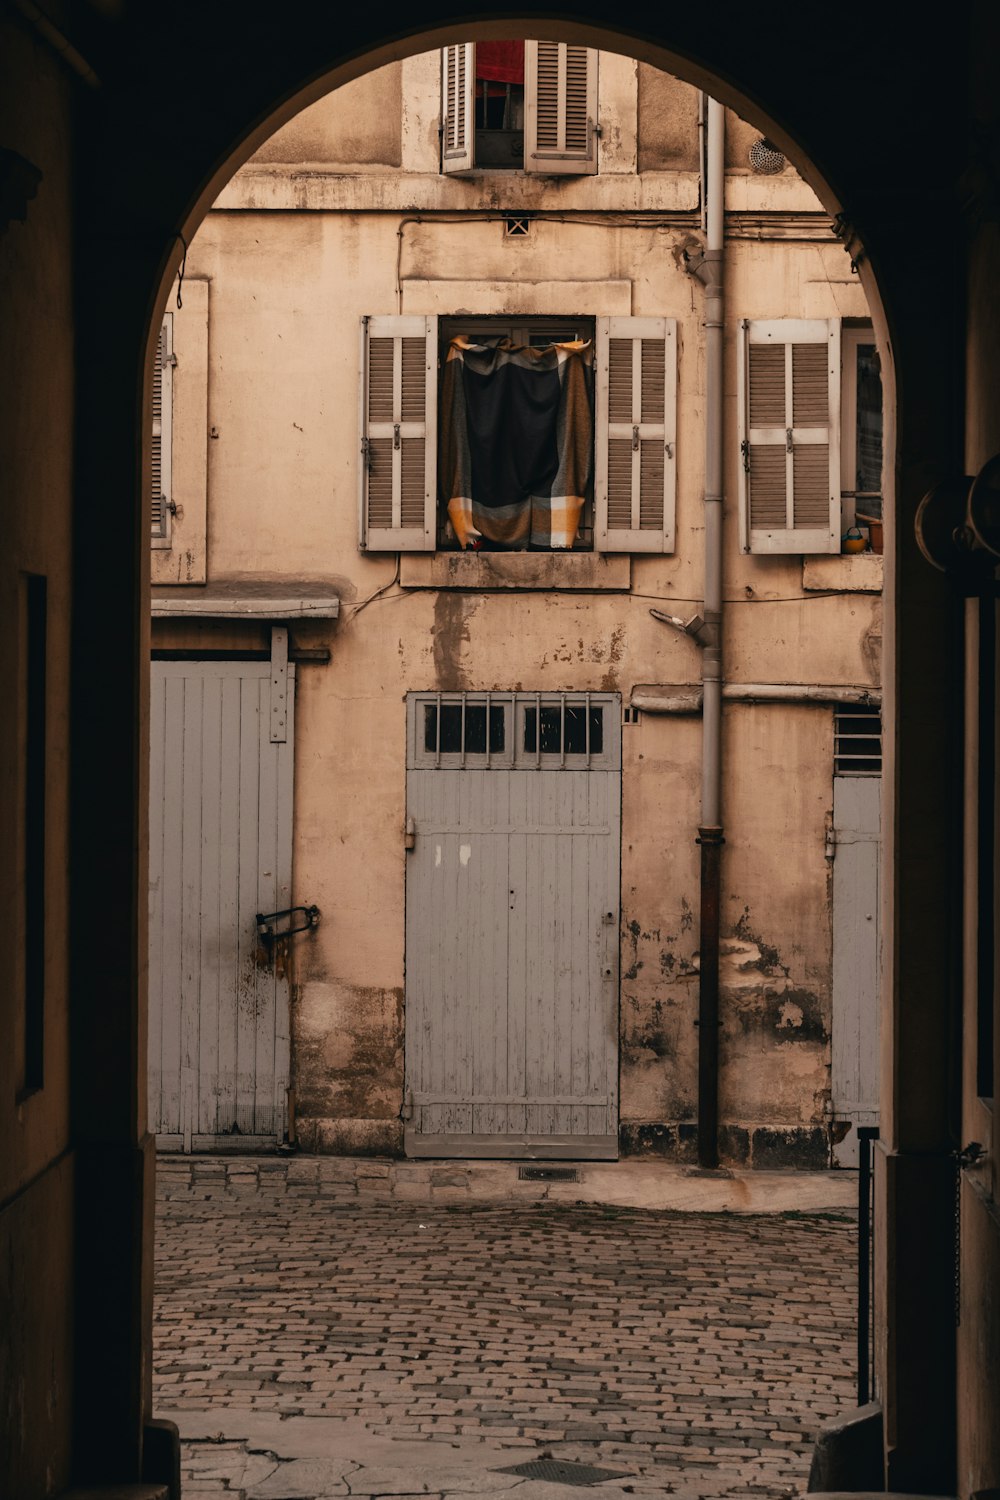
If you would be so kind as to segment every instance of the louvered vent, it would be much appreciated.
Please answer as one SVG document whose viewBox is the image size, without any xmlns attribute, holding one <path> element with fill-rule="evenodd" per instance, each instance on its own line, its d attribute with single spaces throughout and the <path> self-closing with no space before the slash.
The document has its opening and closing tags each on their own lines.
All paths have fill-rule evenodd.
<svg viewBox="0 0 1000 1500">
<path fill-rule="evenodd" d="M 462 153 L 466 145 L 466 122 L 463 104 L 466 87 L 466 46 L 460 45 L 446 48 L 447 62 L 447 118 L 448 122 L 447 149 Z"/>
<path fill-rule="evenodd" d="M 161 537 L 164 533 L 165 510 L 162 491 L 162 412 L 164 332 L 161 326 L 155 360 L 152 400 L 151 504 L 151 529 L 153 537 Z"/>
<path fill-rule="evenodd" d="M 785 346 L 778 344 L 751 344 L 749 351 L 749 425 L 753 428 L 786 426 L 785 401 Z"/>
<path fill-rule="evenodd" d="M 580 46 L 568 45 L 566 49 L 566 100 L 565 123 L 565 150 L 585 155 L 589 147 L 588 91 L 588 49 Z"/>
<path fill-rule="evenodd" d="M 369 442 L 368 461 L 368 518 L 370 527 L 389 528 L 392 524 L 392 440 L 385 438 L 371 438 Z"/>
<path fill-rule="evenodd" d="M 755 529 L 768 530 L 783 529 L 787 524 L 786 499 L 786 454 L 783 446 L 751 444 L 749 452 L 750 508 L 751 526 Z"/>
<path fill-rule="evenodd" d="M 640 530 L 661 530 L 663 525 L 664 468 L 665 453 L 662 440 L 642 441 L 640 455 L 640 497 L 639 524 Z"/>
<path fill-rule="evenodd" d="M 559 150 L 558 126 L 559 74 L 559 44 L 551 42 L 538 42 L 537 102 L 537 147 L 541 150 Z"/>
<path fill-rule="evenodd" d="M 829 445 L 825 444 L 796 445 L 793 456 L 794 525 L 796 529 L 817 529 L 828 525 L 830 507 L 829 482 Z"/>
<path fill-rule="evenodd" d="M 373 337 L 369 344 L 369 382 L 368 401 L 369 421 L 374 422 L 393 422 L 393 364 L 394 342 L 392 338 Z"/>
<path fill-rule="evenodd" d="M 631 424 L 633 419 L 632 339 L 610 338 L 609 343 L 609 418 L 611 422 Z"/>
<path fill-rule="evenodd" d="M 641 422 L 663 422 L 665 390 L 665 365 L 663 340 L 642 339 L 641 344 Z"/>
<path fill-rule="evenodd" d="M 829 402 L 826 346 L 816 343 L 792 345 L 793 423 L 794 428 L 809 427 L 827 427 L 829 420 Z"/>
<path fill-rule="evenodd" d="M 870 776 L 882 775 L 881 718 L 879 711 L 859 707 L 841 710 L 835 714 L 835 775 Z"/>
</svg>

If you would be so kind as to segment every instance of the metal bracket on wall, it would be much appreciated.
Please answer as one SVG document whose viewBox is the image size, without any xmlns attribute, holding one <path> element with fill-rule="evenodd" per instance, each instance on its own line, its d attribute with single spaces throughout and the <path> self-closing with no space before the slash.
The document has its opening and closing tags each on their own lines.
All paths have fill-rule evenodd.
<svg viewBox="0 0 1000 1500">
<path fill-rule="evenodd" d="M 300 905 L 266 914 L 256 912 L 255 919 L 259 938 L 262 943 L 268 944 L 276 940 L 315 928 L 318 924 L 321 910 L 315 905 Z M 292 919 L 297 913 L 301 913 L 305 920 L 298 925 L 293 925 Z"/>
<path fill-rule="evenodd" d="M 287 703 L 288 627 L 274 625 L 271 630 L 271 687 L 270 710 L 270 742 L 275 743 L 287 742 Z"/>
</svg>

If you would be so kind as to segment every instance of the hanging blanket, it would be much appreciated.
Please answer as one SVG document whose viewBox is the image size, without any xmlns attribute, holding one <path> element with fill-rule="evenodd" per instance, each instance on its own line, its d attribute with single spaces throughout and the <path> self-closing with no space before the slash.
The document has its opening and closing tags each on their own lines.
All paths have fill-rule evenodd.
<svg viewBox="0 0 1000 1500">
<path fill-rule="evenodd" d="M 502 339 L 495 344 L 473 344 L 461 336 L 450 342 L 442 384 L 440 422 L 440 481 L 449 519 L 461 546 L 478 545 L 481 538 L 500 548 L 572 548 L 591 481 L 593 446 L 593 342 L 587 341 L 533 348 Z"/>
</svg>

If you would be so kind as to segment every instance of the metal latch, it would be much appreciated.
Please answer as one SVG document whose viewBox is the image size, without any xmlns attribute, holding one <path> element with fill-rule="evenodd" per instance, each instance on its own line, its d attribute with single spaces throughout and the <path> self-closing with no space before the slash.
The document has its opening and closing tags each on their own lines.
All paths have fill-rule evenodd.
<svg viewBox="0 0 1000 1500">
<path fill-rule="evenodd" d="M 393 442 L 394 450 L 399 450 L 401 447 L 401 435 L 400 430 L 401 424 L 397 423 L 393 425 Z"/>
<path fill-rule="evenodd" d="M 316 905 L 300 905 L 267 914 L 257 913 L 255 917 L 259 940 L 266 945 L 276 940 L 318 927 L 320 911 Z M 293 919 L 300 912 L 305 920 L 295 926 Z"/>
<path fill-rule="evenodd" d="M 959 1169 L 967 1168 L 975 1165 L 982 1161 L 987 1155 L 986 1149 L 977 1141 L 972 1141 L 962 1149 L 953 1153 Z"/>
<path fill-rule="evenodd" d="M 632 451 L 634 452 L 638 451 L 640 446 L 639 431 L 639 426 L 634 424 L 632 431 Z"/>
<path fill-rule="evenodd" d="M 793 428 L 786 428 L 786 452 L 791 453 L 793 452 Z"/>
</svg>

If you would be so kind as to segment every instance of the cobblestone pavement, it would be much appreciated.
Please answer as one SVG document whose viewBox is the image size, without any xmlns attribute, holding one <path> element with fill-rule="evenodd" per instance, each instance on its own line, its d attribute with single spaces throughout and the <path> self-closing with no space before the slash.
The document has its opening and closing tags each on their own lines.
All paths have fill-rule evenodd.
<svg viewBox="0 0 1000 1500">
<path fill-rule="evenodd" d="M 821 1421 L 852 1406 L 854 1224 L 844 1216 L 692 1214 L 546 1201 L 460 1204 L 399 1201 L 350 1185 L 350 1193 L 262 1170 L 246 1175 L 207 1162 L 199 1174 L 161 1172 L 157 1238 L 155 1409 L 182 1425 L 186 1497 L 461 1493 L 464 1487 L 419 1477 L 415 1454 L 491 1470 L 537 1456 L 591 1463 L 625 1476 L 598 1488 L 613 1493 L 786 1496 L 804 1492 L 812 1440 Z M 407 1461 L 367 1489 L 351 1484 L 340 1447 L 319 1434 L 361 1434 Z M 496 1476 L 497 1491 L 515 1485 L 522 1500 L 571 1495 L 567 1487 Z M 314 1433 L 313 1446 L 280 1448 L 275 1433 Z"/>
</svg>

